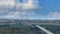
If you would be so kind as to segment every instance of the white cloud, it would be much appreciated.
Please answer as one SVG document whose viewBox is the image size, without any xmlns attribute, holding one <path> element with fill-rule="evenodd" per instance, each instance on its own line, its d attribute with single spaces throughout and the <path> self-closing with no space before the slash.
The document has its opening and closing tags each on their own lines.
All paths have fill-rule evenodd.
<svg viewBox="0 0 60 34">
<path fill-rule="evenodd" d="M 19 16 L 19 12 L 13 12 L 15 13 L 12 12 L 10 13 L 3 18 L 13 19 L 17 16 Z"/>
<path fill-rule="evenodd" d="M 30 9 L 35 9 L 39 7 L 39 3 L 38 3 L 38 0 L 28 0 L 28 1 L 27 0 L 23 0 L 22 4 L 21 2 L 16 2 L 17 0 L 16 1 L 15 0 L 0 0 L 0 10 L 3 10 L 3 12 L 7 12 L 8 14 L 4 16 L 4 18 L 9 18 L 9 19 L 12 19 L 13 18 L 13 19 L 16 18 L 18 16 L 18 17 L 22 17 L 25 18 L 27 16 L 28 17 L 29 16 L 35 15 L 35 13 L 33 11 L 30 11 Z M 26 2 L 27 1 L 27 2 Z"/>
<path fill-rule="evenodd" d="M 54 19 L 52 20 L 56 19 L 60 19 L 60 12 L 54 11 L 56 12 L 49 12 L 48 15 L 49 18 L 47 19 Z"/>
<path fill-rule="evenodd" d="M 28 12 L 21 12 L 17 11 L 15 12 L 11 12 L 3 18 L 14 19 L 15 19 L 17 16 L 20 20 L 22 18 L 23 19 L 28 18 L 28 16 L 34 16 L 35 14 L 35 13 L 31 11 L 30 13 Z M 20 17 L 20 18 L 19 18 L 19 17 Z"/>
<path fill-rule="evenodd" d="M 34 9 L 39 7 L 39 5 L 38 0 L 28 0 L 28 2 L 26 2 L 27 0 L 22 3 L 22 8 L 23 10 Z"/>
<path fill-rule="evenodd" d="M 0 6 L 5 6 L 5 7 L 8 7 L 11 8 L 12 7 L 13 8 L 15 5 L 18 10 L 18 8 L 21 8 L 22 10 L 30 10 L 30 9 L 34 9 L 39 7 L 39 3 L 38 3 L 38 0 L 28 0 L 28 1 L 27 0 L 23 0 L 22 3 L 21 2 L 19 3 L 19 2 L 17 2 L 18 0 L 0 0 Z M 27 2 L 26 1 L 27 1 Z"/>
<path fill-rule="evenodd" d="M 13 7 L 15 5 L 15 1 L 13 0 L 0 0 L 0 6 L 4 6 Z"/>
<path fill-rule="evenodd" d="M 60 17 L 60 12 L 56 12 L 58 11 L 54 12 L 50 12 L 48 15 L 54 17 L 58 17 L 56 18 Z"/>
</svg>

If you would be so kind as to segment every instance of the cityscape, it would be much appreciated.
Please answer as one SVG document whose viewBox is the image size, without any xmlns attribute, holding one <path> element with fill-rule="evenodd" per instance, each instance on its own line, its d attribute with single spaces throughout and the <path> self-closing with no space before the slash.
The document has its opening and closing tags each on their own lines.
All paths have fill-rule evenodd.
<svg viewBox="0 0 60 34">
<path fill-rule="evenodd" d="M 60 34 L 60 0 L 0 0 L 0 34 Z"/>
<path fill-rule="evenodd" d="M 0 34 L 60 34 L 60 27 L 59 26 L 60 26 L 60 23 L 59 22 L 60 22 L 60 20 L 45 20 L 45 21 L 44 20 L 14 20 L 14 19 L 2 19 L 0 20 Z M 45 24 L 41 24 L 45 22 Z M 51 25 L 49 25 L 51 21 Z M 52 23 L 54 23 L 53 25 Z M 46 23 L 49 23 L 49 24 Z M 55 25 L 54 25 L 55 24 Z M 40 28 L 39 28 L 40 27 Z"/>
</svg>

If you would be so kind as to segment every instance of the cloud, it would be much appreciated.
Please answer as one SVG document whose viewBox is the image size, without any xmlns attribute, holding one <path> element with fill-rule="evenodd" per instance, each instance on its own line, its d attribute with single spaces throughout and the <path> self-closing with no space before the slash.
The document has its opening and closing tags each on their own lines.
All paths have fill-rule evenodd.
<svg viewBox="0 0 60 34">
<path fill-rule="evenodd" d="M 54 11 L 56 12 L 49 12 L 48 15 L 50 18 L 48 19 L 60 19 L 60 12 Z"/>
<path fill-rule="evenodd" d="M 58 11 L 54 12 L 51 12 L 47 15 L 54 17 L 60 17 L 60 12 L 56 12 Z"/>
<path fill-rule="evenodd" d="M 34 9 L 39 7 L 39 5 L 38 0 L 29 0 L 27 1 L 29 2 L 25 2 L 28 0 L 25 1 L 23 1 L 22 5 L 22 9 L 25 10 Z"/>
<path fill-rule="evenodd" d="M 13 0 L 0 0 L 0 6 L 12 7 L 15 5 L 15 1 Z"/>
<path fill-rule="evenodd" d="M 17 2 L 20 0 L 0 0 L 0 10 L 4 10 L 0 12 L 2 12 L 2 16 L 5 12 L 7 14 L 3 17 L 5 18 L 9 19 L 7 18 L 12 19 L 14 19 L 18 17 L 23 17 L 23 18 L 34 15 L 36 14 L 30 9 L 35 9 L 41 6 L 39 5 L 38 0 L 30 0 L 26 1 L 28 0 L 24 0 L 21 2 Z"/>
<path fill-rule="evenodd" d="M 5 18 L 12 19 L 16 17 L 17 16 L 19 16 L 19 12 L 10 12 L 9 14 L 4 17 Z"/>
<path fill-rule="evenodd" d="M 29 17 L 27 16 L 34 16 L 35 14 L 35 13 L 31 11 L 30 13 L 28 12 L 21 12 L 18 11 L 14 12 L 7 13 L 9 14 L 4 16 L 6 17 L 3 18 L 14 19 L 16 18 L 16 20 L 18 16 L 18 19 L 22 19 L 20 18 L 24 19 Z"/>
</svg>

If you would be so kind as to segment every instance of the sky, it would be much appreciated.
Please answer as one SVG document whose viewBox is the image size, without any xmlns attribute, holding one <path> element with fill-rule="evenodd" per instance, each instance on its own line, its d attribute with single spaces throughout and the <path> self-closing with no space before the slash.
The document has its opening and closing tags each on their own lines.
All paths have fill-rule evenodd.
<svg viewBox="0 0 60 34">
<path fill-rule="evenodd" d="M 0 19 L 59 19 L 60 21 L 60 0 L 0 0 Z"/>
</svg>

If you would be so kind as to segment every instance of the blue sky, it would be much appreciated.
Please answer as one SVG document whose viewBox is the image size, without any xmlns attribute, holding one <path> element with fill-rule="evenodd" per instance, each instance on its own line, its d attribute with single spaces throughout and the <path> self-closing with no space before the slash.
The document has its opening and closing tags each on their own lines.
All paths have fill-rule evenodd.
<svg viewBox="0 0 60 34">
<path fill-rule="evenodd" d="M 35 18 L 35 19 L 60 19 L 60 0 L 38 0 L 39 1 L 39 4 L 42 8 L 39 8 L 34 10 L 35 13 L 38 14 L 34 17 L 33 18 Z M 32 18 L 32 17 L 31 18 Z"/>
<path fill-rule="evenodd" d="M 60 17 L 59 13 L 60 15 L 60 0 L 39 0 L 39 4 L 42 8 L 38 10 L 36 10 L 36 13 L 41 16 L 38 17 L 40 18 L 47 19 L 45 18 L 54 19 L 60 19 L 59 17 Z M 52 15 L 47 15 L 51 13 Z M 56 13 L 56 15 L 53 15 L 54 14 Z M 58 16 L 57 17 L 57 15 L 58 15 Z"/>
<path fill-rule="evenodd" d="M 1 18 L 4 19 L 60 19 L 60 0 L 8 0 L 4 2 L 2 2 L 5 0 L 3 0 L 1 1 L 0 2 L 0 20 Z M 4 7 L 3 8 L 3 6 L 4 6 Z"/>
</svg>

